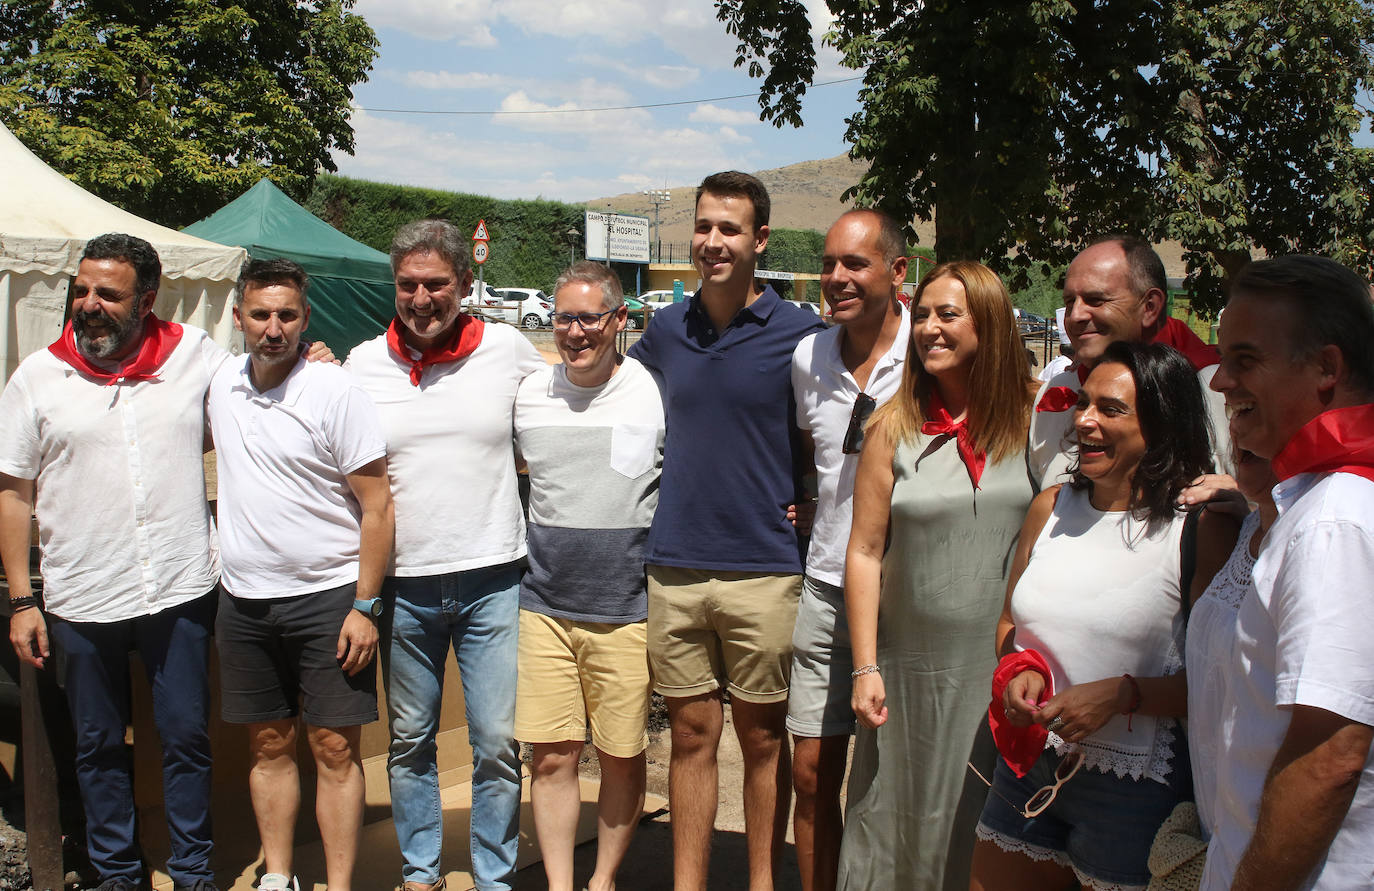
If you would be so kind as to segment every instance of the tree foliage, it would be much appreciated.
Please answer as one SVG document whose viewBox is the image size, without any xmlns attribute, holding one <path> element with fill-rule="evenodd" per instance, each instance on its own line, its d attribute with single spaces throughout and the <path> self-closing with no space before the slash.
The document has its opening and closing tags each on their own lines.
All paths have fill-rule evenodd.
<svg viewBox="0 0 1374 891">
<path fill-rule="evenodd" d="M 908 219 L 935 220 L 938 256 L 989 261 L 1024 286 L 1031 264 L 1062 265 L 1083 242 L 1112 230 L 1182 242 L 1196 305 L 1214 310 L 1222 301 L 1224 279 L 1256 251 L 1329 253 L 1368 275 L 1374 271 L 1374 229 L 1369 210 L 1370 152 L 1352 144 L 1366 115 L 1357 102 L 1374 78 L 1368 42 L 1374 27 L 1369 0 L 1032 0 L 1012 4 L 996 0 L 826 0 L 836 22 L 827 38 L 843 55 L 846 66 L 864 71 L 859 111 L 846 122 L 852 156 L 872 163 L 850 196 Z M 719 16 L 739 42 L 737 62 L 761 79 L 761 117 L 778 125 L 801 125 L 801 100 L 815 72 L 815 53 L 803 0 L 719 0 Z"/>
<path fill-rule="evenodd" d="M 377 249 L 388 252 L 394 232 L 404 223 L 423 218 L 447 219 L 468 233 L 475 229 L 479 220 L 485 220 L 491 239 L 491 254 L 483 269 L 484 280 L 498 287 L 536 287 L 551 293 L 556 276 L 568 265 L 570 252 L 569 230 L 582 231 L 585 207 L 546 200 L 506 200 L 470 194 L 385 184 L 330 175 L 319 176 L 304 206 L 342 232 Z M 624 285 L 633 290 L 634 266 L 617 263 Z M 583 248 L 581 234 L 571 240 L 571 248 L 580 258 Z"/>
<path fill-rule="evenodd" d="M 197 220 L 247 189 L 265 174 L 296 199 L 307 193 L 318 169 L 334 170 L 330 150 L 354 147 L 348 111 L 354 85 L 364 80 L 376 55 L 377 37 L 363 19 L 350 11 L 354 0 L 7 0 L 0 7 L 0 119 L 41 158 L 87 189 L 132 212 L 175 227 Z"/>
</svg>

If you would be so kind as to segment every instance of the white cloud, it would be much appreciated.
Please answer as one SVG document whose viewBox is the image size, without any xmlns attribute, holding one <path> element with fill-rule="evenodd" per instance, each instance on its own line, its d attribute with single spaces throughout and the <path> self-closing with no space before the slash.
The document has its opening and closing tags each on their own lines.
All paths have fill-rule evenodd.
<svg viewBox="0 0 1374 891">
<path fill-rule="evenodd" d="M 708 103 L 699 106 L 690 114 L 689 119 L 693 123 L 716 124 L 732 126 L 746 126 L 756 124 L 760 122 L 756 112 L 734 109 L 728 109 Z"/>
<path fill-rule="evenodd" d="M 473 90 L 493 90 L 508 89 L 515 83 L 514 79 L 505 75 L 480 72 L 430 71 L 415 70 L 391 75 L 409 86 L 421 89 L 458 91 Z"/>
</svg>

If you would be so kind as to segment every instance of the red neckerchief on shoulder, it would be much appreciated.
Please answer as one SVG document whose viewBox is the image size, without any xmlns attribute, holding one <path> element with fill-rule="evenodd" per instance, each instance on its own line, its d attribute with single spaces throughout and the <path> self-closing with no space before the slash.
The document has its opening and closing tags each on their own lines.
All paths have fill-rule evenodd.
<svg viewBox="0 0 1374 891">
<path fill-rule="evenodd" d="M 954 422 L 936 391 L 932 390 L 929 399 L 931 418 L 923 423 L 921 433 L 930 436 L 955 435 L 958 453 L 966 468 L 975 489 L 980 488 L 979 483 L 986 461 L 986 453 L 976 451 L 968 426 L 967 417 L 962 421 Z"/>
<path fill-rule="evenodd" d="M 1275 477 L 1281 482 L 1302 473 L 1320 473 L 1341 472 L 1355 474 L 1374 481 L 1374 405 L 1365 404 L 1329 410 L 1318 415 L 1303 426 L 1272 460 Z"/>
<path fill-rule="evenodd" d="M 53 355 L 84 375 L 110 386 L 120 382 L 136 382 L 157 379 L 157 373 L 179 343 L 183 335 L 182 325 L 162 321 L 150 312 L 145 319 L 142 339 L 138 350 L 114 371 L 106 371 L 95 366 L 78 350 L 72 323 L 68 321 L 58 339 L 47 348 Z"/>
<path fill-rule="evenodd" d="M 1197 371 L 1219 363 L 1219 354 L 1216 348 L 1205 343 L 1183 322 L 1171 316 L 1157 335 L 1153 338 L 1153 342 L 1168 345 L 1182 353 Z"/>
<path fill-rule="evenodd" d="M 414 386 L 419 386 L 424 369 L 429 366 L 458 360 L 470 355 L 479 346 L 482 339 L 484 326 L 481 320 L 461 313 L 448 342 L 422 350 L 420 359 L 413 359 L 411 350 L 404 342 L 401 323 L 398 317 L 394 317 L 387 330 L 386 336 L 389 349 L 401 361 L 410 364 L 409 379 Z"/>
</svg>

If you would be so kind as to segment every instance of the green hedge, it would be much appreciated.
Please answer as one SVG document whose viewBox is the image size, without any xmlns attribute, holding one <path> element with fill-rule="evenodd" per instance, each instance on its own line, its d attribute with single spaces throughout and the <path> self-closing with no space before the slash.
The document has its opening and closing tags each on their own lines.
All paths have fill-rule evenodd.
<svg viewBox="0 0 1374 891">
<path fill-rule="evenodd" d="M 386 253 L 395 230 L 405 223 L 428 216 L 447 219 L 469 234 L 484 219 L 491 237 L 491 254 L 483 269 L 484 280 L 498 287 L 537 287 L 549 292 L 558 274 L 569 264 L 568 229 L 582 231 L 584 206 L 543 200 L 505 200 L 476 195 L 379 183 L 330 175 L 319 176 L 304 205 L 313 213 L 351 237 Z M 583 254 L 580 234 L 575 244 L 577 256 Z"/>
</svg>

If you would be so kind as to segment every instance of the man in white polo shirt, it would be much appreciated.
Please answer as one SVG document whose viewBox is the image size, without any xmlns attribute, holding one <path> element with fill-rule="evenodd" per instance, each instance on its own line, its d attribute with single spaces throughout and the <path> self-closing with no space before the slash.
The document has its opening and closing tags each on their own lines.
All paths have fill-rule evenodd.
<svg viewBox="0 0 1374 891">
<path fill-rule="evenodd" d="M 402 884 L 405 891 L 431 891 L 445 883 L 440 861 L 443 832 L 436 749 L 446 657 L 452 645 L 460 669 L 473 762 L 471 826 L 472 875 L 479 891 L 508 891 L 513 885 L 519 828 L 520 766 L 513 730 L 516 693 L 519 562 L 526 554 L 525 529 L 514 464 L 513 413 L 519 381 L 546 364 L 526 338 L 510 325 L 487 324 L 460 311 L 472 280 L 466 236 L 444 220 L 422 220 L 401 227 L 392 241 L 391 260 L 397 288 L 396 316 L 384 334 L 353 349 L 346 366 L 378 405 L 386 435 L 390 476 L 397 517 L 395 556 L 384 590 L 395 608 L 381 648 L 392 742 L 388 762 L 394 822 L 403 859 Z"/>
<path fill-rule="evenodd" d="M 167 867 L 177 890 L 212 890 L 210 804 L 211 756 L 207 731 L 209 642 L 215 607 L 212 593 L 219 570 L 212 548 L 203 466 L 204 396 L 211 377 L 227 354 L 197 328 L 162 321 L 152 314 L 162 270 L 153 246 L 133 236 L 108 233 L 87 243 L 71 288 L 73 317 L 55 344 L 24 359 L 0 398 L 0 549 L 14 607 L 10 638 L 21 660 L 39 669 L 49 663 L 49 632 L 65 663 L 65 690 L 76 732 L 76 770 L 87 821 L 88 855 L 105 891 L 142 888 L 145 869 L 137 843 L 131 774 L 126 745 L 129 651 L 137 648 L 151 685 L 154 715 L 162 745 L 163 801 L 172 848 Z M 42 550 L 43 603 L 40 611 L 29 588 L 30 517 L 36 503 Z"/>
<path fill-rule="evenodd" d="M 794 634 L 787 725 L 794 739 L 793 780 L 797 798 L 794 819 L 799 869 L 805 891 L 835 888 L 842 826 L 840 796 L 855 719 L 851 703 L 853 667 L 843 593 L 845 554 L 850 531 L 854 483 L 864 427 L 873 410 L 890 399 L 900 384 L 910 333 L 909 314 L 896 297 L 908 269 L 902 228 L 887 215 L 875 210 L 855 210 L 842 215 L 827 232 L 820 285 L 834 326 L 800 341 L 792 356 L 792 384 L 804 446 L 815 456 L 817 505 Z"/>
<path fill-rule="evenodd" d="M 250 756 L 249 787 L 265 856 L 261 891 L 298 888 L 291 871 L 294 830 L 299 804 L 297 713 L 303 718 L 317 771 L 316 812 L 325 853 L 328 889 L 349 890 L 364 805 L 364 784 L 359 746 L 361 725 L 377 719 L 374 655 L 382 606 L 380 588 L 392 547 L 394 524 L 383 433 L 375 406 L 347 372 L 332 364 L 306 362 L 299 342 L 310 316 L 305 270 L 288 259 L 247 262 L 239 279 L 233 322 L 244 334 L 246 358 L 224 363 L 211 382 L 206 403 L 217 452 L 218 513 L 223 571 L 217 626 L 224 721 L 248 725 Z"/>
</svg>

